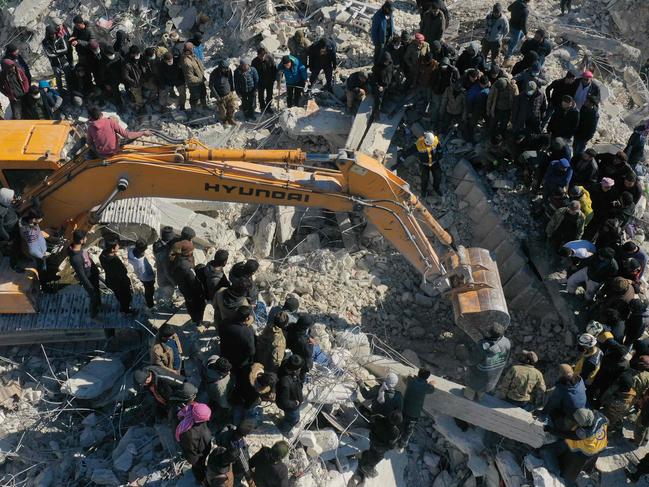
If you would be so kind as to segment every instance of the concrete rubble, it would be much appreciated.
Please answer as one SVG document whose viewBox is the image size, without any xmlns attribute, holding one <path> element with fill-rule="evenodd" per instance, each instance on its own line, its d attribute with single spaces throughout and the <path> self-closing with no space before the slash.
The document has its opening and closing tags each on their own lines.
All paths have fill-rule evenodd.
<svg viewBox="0 0 649 487">
<path fill-rule="evenodd" d="M 379 468 L 381 476 L 365 486 L 469 487 L 480 485 L 553 487 L 561 485 L 535 456 L 520 453 L 542 445 L 544 434 L 528 414 L 499 411 L 496 397 L 485 400 L 492 408 L 465 404 L 458 394 L 465 368 L 450 352 L 467 339 L 454 324 L 451 306 L 425 285 L 380 235 L 355 214 L 335 215 L 321 210 L 151 198 L 112 204 L 103 216 L 106 224 L 127 238 L 154 241 L 161 226 L 170 225 L 178 235 L 185 225 L 196 230 L 197 262 L 208 261 L 218 248 L 230 250 L 230 263 L 254 257 L 261 261 L 257 277 L 262 299 L 269 305 L 281 303 L 292 292 L 300 297 L 301 308 L 317 317 L 315 337 L 332 362 L 317 369 L 307 391 L 309 414 L 318 419 L 296 434 L 289 464 L 299 486 L 346 486 L 360 453 L 369 447 L 367 423 L 357 413 L 358 381 L 372 386 L 390 370 L 408 371 L 408 364 L 430 368 L 451 391 L 443 400 L 433 399 L 405 453 L 391 452 Z M 130 375 L 144 349 L 141 343 L 131 343 L 127 336 L 118 355 L 105 351 L 105 342 L 0 348 L 0 485 L 176 485 L 191 485 L 191 475 L 175 454 L 177 447 L 169 429 L 145 426 L 138 415 Z M 367 36 L 369 20 L 381 2 L 312 0 L 305 2 L 131 1 L 127 9 L 122 2 L 90 0 L 79 6 L 62 0 L 25 0 L 0 11 L 0 46 L 15 38 L 31 64 L 34 77 L 51 76 L 49 65 L 39 51 L 46 17 L 63 17 L 69 24 L 73 8 L 89 19 L 113 22 L 143 45 L 151 45 L 165 27 L 152 27 L 161 11 L 185 37 L 204 10 L 213 18 L 206 28 L 204 47 L 207 57 L 234 59 L 253 55 L 258 44 L 279 56 L 288 53 L 287 41 L 299 27 L 314 41 L 319 28 L 338 42 L 339 65 L 338 86 L 354 69 L 370 70 L 373 50 Z M 544 231 L 532 217 L 527 196 L 517 187 L 515 170 L 504 168 L 492 176 L 476 173 L 463 158 L 480 151 L 482 145 L 451 138 L 446 144 L 444 197 L 424 202 L 456 240 L 488 248 L 495 254 L 513 320 L 508 333 L 517 349 L 535 349 L 549 365 L 574 358 L 574 324 L 565 321 L 525 252 L 523 241 Z M 547 26 L 558 46 L 546 60 L 545 75 L 551 81 L 590 58 L 607 97 L 593 142 L 626 141 L 630 128 L 649 117 L 649 95 L 637 70 L 649 51 L 649 11 L 640 0 L 598 0 L 585 3 L 565 21 L 557 21 L 551 6 L 535 2 L 534 27 Z M 374 128 L 363 142 L 371 107 L 369 96 L 355 120 L 343 112 L 344 94 L 338 87 L 337 97 L 320 92 L 317 86 L 307 108 L 290 108 L 252 125 L 229 129 L 210 116 L 194 122 L 181 112 L 162 115 L 150 111 L 145 117 L 125 116 L 121 123 L 133 127 L 145 123 L 177 138 L 194 137 L 211 146 L 262 148 L 301 148 L 308 152 L 334 152 L 345 147 L 365 152 L 389 163 L 391 154 L 424 129 L 400 109 Z M 477 29 L 488 7 L 484 1 L 447 2 L 460 21 L 458 29 Z M 253 452 L 282 438 L 270 419 L 248 439 Z M 412 5 L 400 5 L 396 31 L 417 29 L 419 17 Z M 206 351 L 206 339 L 183 327 L 194 366 Z M 409 364 L 397 362 L 379 372 L 372 355 L 389 356 L 399 349 Z M 488 459 L 489 431 L 499 433 L 505 449 Z M 398 174 L 418 190 L 417 169 L 405 164 Z M 181 296 L 173 299 L 181 310 L 171 318 L 184 325 Z M 461 428 L 454 417 L 482 427 Z M 271 416 L 280 414 L 272 405 L 266 412 Z M 319 407 L 331 414 L 317 416 Z M 525 425 L 512 432 L 512 423 Z"/>
</svg>

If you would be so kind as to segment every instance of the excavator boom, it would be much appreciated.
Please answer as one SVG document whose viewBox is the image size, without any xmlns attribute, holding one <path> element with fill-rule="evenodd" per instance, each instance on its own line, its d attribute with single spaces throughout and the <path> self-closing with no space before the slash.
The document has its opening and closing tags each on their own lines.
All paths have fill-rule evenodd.
<svg viewBox="0 0 649 487">
<path fill-rule="evenodd" d="M 481 335 L 480 330 L 496 320 L 508 324 L 509 318 L 495 262 L 479 268 L 490 275 L 477 283 L 471 272 L 470 252 L 462 252 L 465 258 L 451 259 L 457 253 L 451 237 L 411 192 L 407 183 L 373 159 L 363 154 L 313 155 L 297 150 L 241 150 L 208 148 L 193 138 L 182 143 L 149 146 L 129 145 L 118 155 L 104 159 L 87 160 L 79 157 L 63 165 L 43 182 L 28 189 L 23 196 L 23 209 L 38 202 L 44 213 L 46 226 L 62 230 L 67 237 L 76 228 L 90 228 L 108 204 L 118 199 L 142 197 L 160 197 L 324 208 L 336 212 L 359 211 L 421 273 L 424 279 L 452 296 L 457 323 L 476 339 Z M 428 238 L 433 236 L 447 249 L 446 264 L 441 261 Z M 480 321 L 488 314 L 490 323 Z"/>
</svg>

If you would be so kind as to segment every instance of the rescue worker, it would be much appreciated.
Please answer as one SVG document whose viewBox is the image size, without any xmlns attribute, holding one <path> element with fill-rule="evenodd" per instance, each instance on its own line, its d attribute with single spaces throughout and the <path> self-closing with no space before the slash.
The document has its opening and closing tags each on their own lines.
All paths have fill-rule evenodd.
<svg viewBox="0 0 649 487">
<path fill-rule="evenodd" d="M 173 325 L 166 323 L 158 329 L 155 341 L 150 352 L 150 360 L 152 365 L 167 369 L 177 374 L 182 374 L 183 364 L 182 354 L 183 350 L 180 340 Z"/>
<path fill-rule="evenodd" d="M 358 106 L 366 97 L 368 90 L 368 78 L 364 71 L 358 71 L 353 73 L 352 73 L 346 81 L 345 89 L 346 97 L 346 103 L 347 109 L 351 114 L 354 110 L 354 106 Z"/>
<path fill-rule="evenodd" d="M 434 383 L 429 370 L 421 368 L 418 372 L 416 377 L 412 376 L 408 378 L 403 401 L 402 416 L 403 414 L 402 432 L 398 443 L 400 448 L 405 448 L 408 444 L 423 410 L 424 403 L 426 396 L 434 392 Z"/>
<path fill-rule="evenodd" d="M 372 401 L 371 410 L 372 414 L 375 415 L 379 414 L 387 417 L 392 411 L 396 410 L 401 411 L 403 406 L 403 395 L 396 389 L 398 382 L 398 376 L 391 371 L 382 382 L 378 390 L 377 397 Z"/>
<path fill-rule="evenodd" d="M 87 243 L 86 232 L 78 229 L 73 232 L 72 238 L 72 242 L 67 250 L 67 254 L 76 277 L 90 298 L 90 314 L 91 318 L 95 318 L 99 311 L 101 304 L 99 281 L 99 271 L 97 266 L 87 251 L 82 247 Z"/>
<path fill-rule="evenodd" d="M 489 328 L 487 336 L 472 346 L 467 358 L 468 366 L 466 383 L 464 394 L 467 399 L 480 401 L 484 394 L 492 392 L 496 387 L 502 373 L 509 359 L 511 344 L 509 339 L 504 336 L 505 329 L 503 325 L 496 323 Z"/>
<path fill-rule="evenodd" d="M 597 345 L 597 338 L 588 333 L 583 333 L 578 338 L 578 347 L 581 354 L 574 367 L 574 373 L 581 377 L 587 387 L 592 384 L 600 369 L 603 353 Z"/>
<path fill-rule="evenodd" d="M 197 484 L 201 485 L 205 482 L 206 476 L 206 461 L 211 449 L 212 434 L 208 426 L 208 422 L 211 417 L 211 409 L 205 404 L 197 402 L 192 402 L 181 409 L 176 415 L 180 421 L 175 431 L 175 439 L 179 442 L 183 457 L 191 465 L 191 469 Z"/>
<path fill-rule="evenodd" d="M 543 375 L 535 366 L 538 361 L 538 356 L 535 352 L 523 350 L 518 356 L 518 364 L 511 366 L 503 376 L 498 387 L 498 395 L 503 399 L 512 404 L 530 411 L 542 407 L 546 390 L 546 386 Z"/>
<path fill-rule="evenodd" d="M 571 186 L 568 192 L 568 195 L 571 201 L 576 201 L 579 203 L 581 212 L 583 213 L 585 218 L 584 223 L 587 226 L 592 219 L 593 215 L 592 202 L 589 191 L 582 186 L 575 185 L 571 185 Z M 571 179 L 571 183 L 575 181 L 574 170 L 573 172 L 573 176 Z"/>
<path fill-rule="evenodd" d="M 577 485 L 575 481 L 580 472 L 586 470 L 590 471 L 594 466 L 599 454 L 608 446 L 608 420 L 600 412 L 581 407 L 574 412 L 573 419 L 577 426 L 576 430 L 570 432 L 560 431 L 553 431 L 554 433 L 563 437 L 564 439 L 543 447 L 540 451 L 547 467 L 550 472 L 556 475 L 560 475 L 569 487 L 573 487 Z"/>
<path fill-rule="evenodd" d="M 432 173 L 433 181 L 433 188 L 436 195 L 441 196 L 441 186 L 442 172 L 439 161 L 441 157 L 440 143 L 438 137 L 431 132 L 426 132 L 416 141 L 415 146 L 399 157 L 399 162 L 404 162 L 407 157 L 411 155 L 416 155 L 420 166 L 421 184 L 421 192 L 422 198 L 426 198 L 428 195 L 429 178 Z"/>
</svg>

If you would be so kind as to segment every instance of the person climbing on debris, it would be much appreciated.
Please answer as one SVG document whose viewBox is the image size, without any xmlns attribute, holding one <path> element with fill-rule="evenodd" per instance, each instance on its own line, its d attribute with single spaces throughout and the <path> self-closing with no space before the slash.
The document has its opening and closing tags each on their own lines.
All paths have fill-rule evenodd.
<svg viewBox="0 0 649 487">
<path fill-rule="evenodd" d="M 402 450 L 408 445 L 423 410 L 425 399 L 427 395 L 432 394 L 435 390 L 434 381 L 431 377 L 431 371 L 422 368 L 418 370 L 417 376 L 412 376 L 407 379 L 406 389 L 403 400 L 402 413 L 403 417 L 402 430 L 398 445 Z"/>
<path fill-rule="evenodd" d="M 517 357 L 518 364 L 511 366 L 503 376 L 498 387 L 498 395 L 503 399 L 512 404 L 527 410 L 532 411 L 543 405 L 544 398 L 546 390 L 546 386 L 543 375 L 535 366 L 538 362 L 538 355 L 532 351 L 523 350 Z"/>
<path fill-rule="evenodd" d="M 183 349 L 179 338 L 174 327 L 168 323 L 164 323 L 158 330 L 155 341 L 150 352 L 150 360 L 152 365 L 158 366 L 169 370 L 178 374 L 182 374 L 183 365 L 182 360 Z"/>
<path fill-rule="evenodd" d="M 99 312 L 101 305 L 101 295 L 99 285 L 99 269 L 89 254 L 87 250 L 83 248 L 87 241 L 86 236 L 86 232 L 82 230 L 74 230 L 72 238 L 72 242 L 67 250 L 68 258 L 78 280 L 90 298 L 90 314 L 91 318 L 95 318 Z"/>
<path fill-rule="evenodd" d="M 361 485 L 366 478 L 374 478 L 378 476 L 376 467 L 388 451 L 395 448 L 398 444 L 401 434 L 401 426 L 403 422 L 403 417 L 400 411 L 394 410 L 388 416 L 378 415 L 372 416 L 370 430 L 370 448 L 362 453 L 357 469 L 352 479 L 357 485 Z"/>
<path fill-rule="evenodd" d="M 433 190 L 437 196 L 442 196 L 441 187 L 442 172 L 439 161 L 441 157 L 441 150 L 439 138 L 432 132 L 425 132 L 422 136 L 418 138 L 413 147 L 399 155 L 396 167 L 404 162 L 411 155 L 416 156 L 420 166 L 421 184 L 421 197 L 425 199 L 428 195 L 429 180 L 431 173 L 433 178 Z"/>
<path fill-rule="evenodd" d="M 134 382 L 143 388 L 148 390 L 155 404 L 154 411 L 154 417 L 155 421 L 168 420 L 182 407 L 192 402 L 195 398 L 198 392 L 197 388 L 182 376 L 162 367 L 154 366 L 147 366 L 141 369 L 137 369 L 133 374 Z"/>
</svg>

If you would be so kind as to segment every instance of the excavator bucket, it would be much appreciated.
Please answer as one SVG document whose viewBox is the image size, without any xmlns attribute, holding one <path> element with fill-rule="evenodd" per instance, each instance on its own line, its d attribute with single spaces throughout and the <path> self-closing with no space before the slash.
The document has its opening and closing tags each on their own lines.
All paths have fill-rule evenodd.
<svg viewBox="0 0 649 487">
<path fill-rule="evenodd" d="M 9 258 L 0 259 L 0 309 L 2 313 L 13 314 L 25 314 L 36 313 L 36 305 L 39 286 L 38 274 L 35 269 L 27 268 L 24 273 L 18 273 L 12 269 L 9 262 Z"/>
<path fill-rule="evenodd" d="M 475 341 L 482 339 L 487 333 L 488 328 L 497 322 L 508 328 L 510 319 L 496 263 L 492 258 L 488 250 L 481 248 L 469 248 L 459 247 L 457 252 L 453 252 L 445 257 L 445 266 L 448 272 L 451 288 L 447 293 L 453 305 L 455 323 Z"/>
</svg>

